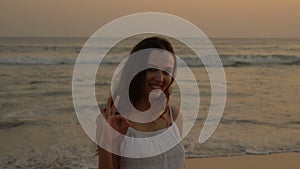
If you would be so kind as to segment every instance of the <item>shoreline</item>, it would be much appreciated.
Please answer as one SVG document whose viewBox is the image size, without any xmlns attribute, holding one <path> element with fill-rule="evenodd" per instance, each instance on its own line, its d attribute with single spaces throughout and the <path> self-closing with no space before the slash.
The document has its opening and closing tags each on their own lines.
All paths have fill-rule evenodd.
<svg viewBox="0 0 300 169">
<path fill-rule="evenodd" d="M 250 155 L 257 156 L 271 155 L 280 154 L 287 154 L 292 153 L 290 154 L 297 153 L 295 154 L 299 153 L 300 155 L 300 151 L 298 150 L 293 150 L 295 151 L 290 151 L 274 152 L 258 153 L 247 153 L 249 152 L 244 153 L 240 153 L 226 154 L 214 155 L 200 156 L 194 155 L 196 156 L 187 156 L 187 153 L 185 157 L 186 159 L 203 158 L 211 158 L 224 157 L 228 157 L 245 156 L 252 156 Z"/>
<path fill-rule="evenodd" d="M 271 154 L 253 155 L 247 154 L 243 155 L 231 156 L 209 157 L 199 158 L 186 158 L 186 169 L 209 169 L 217 169 L 222 168 L 227 169 L 225 168 L 236 169 L 254 169 L 252 168 L 261 169 L 265 169 L 269 168 L 276 169 L 280 169 L 284 168 L 295 169 L 299 167 L 300 165 L 300 153 L 294 152 L 290 153 L 281 153 Z"/>
</svg>

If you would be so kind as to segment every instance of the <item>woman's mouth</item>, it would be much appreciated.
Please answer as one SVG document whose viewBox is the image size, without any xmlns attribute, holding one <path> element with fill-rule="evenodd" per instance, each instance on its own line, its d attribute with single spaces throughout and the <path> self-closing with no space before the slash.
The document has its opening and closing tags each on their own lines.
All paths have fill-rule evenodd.
<svg viewBox="0 0 300 169">
<path fill-rule="evenodd" d="M 152 84 L 150 84 L 150 87 L 153 91 L 154 89 L 158 89 L 162 90 L 162 85 Z"/>
</svg>

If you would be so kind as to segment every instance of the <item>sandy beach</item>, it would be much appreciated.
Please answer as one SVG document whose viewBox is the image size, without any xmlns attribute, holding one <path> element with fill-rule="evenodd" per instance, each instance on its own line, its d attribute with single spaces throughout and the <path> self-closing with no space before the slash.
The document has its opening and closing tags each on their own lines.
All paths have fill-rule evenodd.
<svg viewBox="0 0 300 169">
<path fill-rule="evenodd" d="M 270 169 L 268 168 L 276 169 L 280 169 L 284 168 L 293 169 L 299 168 L 300 164 L 300 153 L 280 153 L 282 154 L 260 155 L 249 155 L 237 156 L 223 157 L 201 158 L 190 158 L 186 159 L 186 169 L 221 169 L 219 168 L 226 169 Z"/>
<path fill-rule="evenodd" d="M 227 97 L 226 106 L 220 124 L 212 136 L 205 143 L 199 144 L 198 139 L 210 107 L 211 95 L 209 78 L 204 67 L 195 65 L 190 68 L 198 80 L 198 85 L 201 97 L 200 109 L 195 124 L 182 141 L 186 154 L 186 169 L 243 168 L 282 168 L 293 169 L 299 166 L 300 153 L 287 153 L 291 152 L 300 152 L 300 122 L 299 81 L 300 68 L 297 61 L 298 57 L 284 55 L 286 51 L 298 56 L 298 52 L 290 50 L 290 44 L 300 47 L 300 40 L 275 39 L 271 40 L 257 39 L 216 39 L 215 43 L 220 49 L 221 58 L 227 63 L 233 64 L 224 68 L 227 80 Z M 0 168 L 10 169 L 21 168 L 30 168 L 34 169 L 45 168 L 65 168 L 80 169 L 97 168 L 98 160 L 94 155 L 96 146 L 83 129 L 75 112 L 72 97 L 72 78 L 75 58 L 80 50 L 85 39 L 44 38 L 40 39 L 28 39 L 9 39 L 10 44 L 0 56 L 0 87 L 0 136 Z M 110 80 L 117 64 L 103 64 L 98 72 L 95 84 L 96 99 L 99 104 L 105 103 L 110 89 Z M 180 105 L 180 90 L 174 85 L 171 101 L 171 105 Z M 274 46 L 280 44 L 280 50 L 269 50 Z M 114 57 L 108 59 L 108 63 L 115 63 Z M 183 55 L 187 52 L 179 45 L 180 50 Z M 186 55 L 186 61 L 190 63 L 193 61 Z M 6 45 L 7 40 L 2 39 L 2 45 Z M 235 65 L 236 60 L 245 64 Z M 133 46 L 130 42 L 124 46 Z M 116 51 L 123 51 L 122 47 Z M 269 55 L 263 58 L 262 54 Z M 96 123 L 94 119 L 90 123 Z M 28 56 L 23 58 L 18 56 Z"/>
</svg>

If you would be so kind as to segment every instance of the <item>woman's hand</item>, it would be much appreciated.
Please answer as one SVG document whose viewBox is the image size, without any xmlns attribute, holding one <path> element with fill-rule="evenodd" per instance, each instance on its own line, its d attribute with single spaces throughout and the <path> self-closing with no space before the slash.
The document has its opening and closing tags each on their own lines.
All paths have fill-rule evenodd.
<svg viewBox="0 0 300 169">
<path fill-rule="evenodd" d="M 117 108 L 120 98 L 120 96 L 117 96 L 115 100 L 115 102 L 112 106 L 112 97 L 110 96 L 107 101 L 106 107 L 101 107 L 101 113 L 104 117 L 110 126 L 120 133 L 124 135 L 124 133 L 125 135 L 129 126 L 129 122 L 126 118 L 119 114 L 116 114 Z"/>
<path fill-rule="evenodd" d="M 126 132 L 129 126 L 129 121 L 125 118 L 119 114 L 116 114 L 117 108 L 118 103 L 120 99 L 119 95 L 116 99 L 114 104 L 112 106 L 112 97 L 108 98 L 106 106 L 101 107 L 101 114 L 103 115 L 99 115 L 96 122 L 97 123 L 96 134 L 96 140 L 98 147 L 99 160 L 98 169 L 118 169 L 119 167 L 119 157 L 111 152 L 114 148 L 115 150 L 117 148 L 115 147 L 120 145 L 120 142 L 123 137 L 119 137 L 118 135 L 114 134 L 112 128 L 120 133 L 124 135 Z M 107 121 L 108 125 L 106 123 Z"/>
</svg>

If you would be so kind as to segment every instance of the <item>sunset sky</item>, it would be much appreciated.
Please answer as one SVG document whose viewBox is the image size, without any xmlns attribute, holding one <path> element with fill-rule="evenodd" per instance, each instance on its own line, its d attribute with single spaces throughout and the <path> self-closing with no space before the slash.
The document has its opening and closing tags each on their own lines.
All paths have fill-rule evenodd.
<svg viewBox="0 0 300 169">
<path fill-rule="evenodd" d="M 126 15 L 139 12 L 164 12 L 179 16 L 188 20 L 200 28 L 206 34 L 211 37 L 300 37 L 300 0 L 150 0 L 53 0 L 0 0 L 0 36 L 56 36 L 79 37 L 88 37 L 102 26 L 116 18 Z"/>
</svg>

